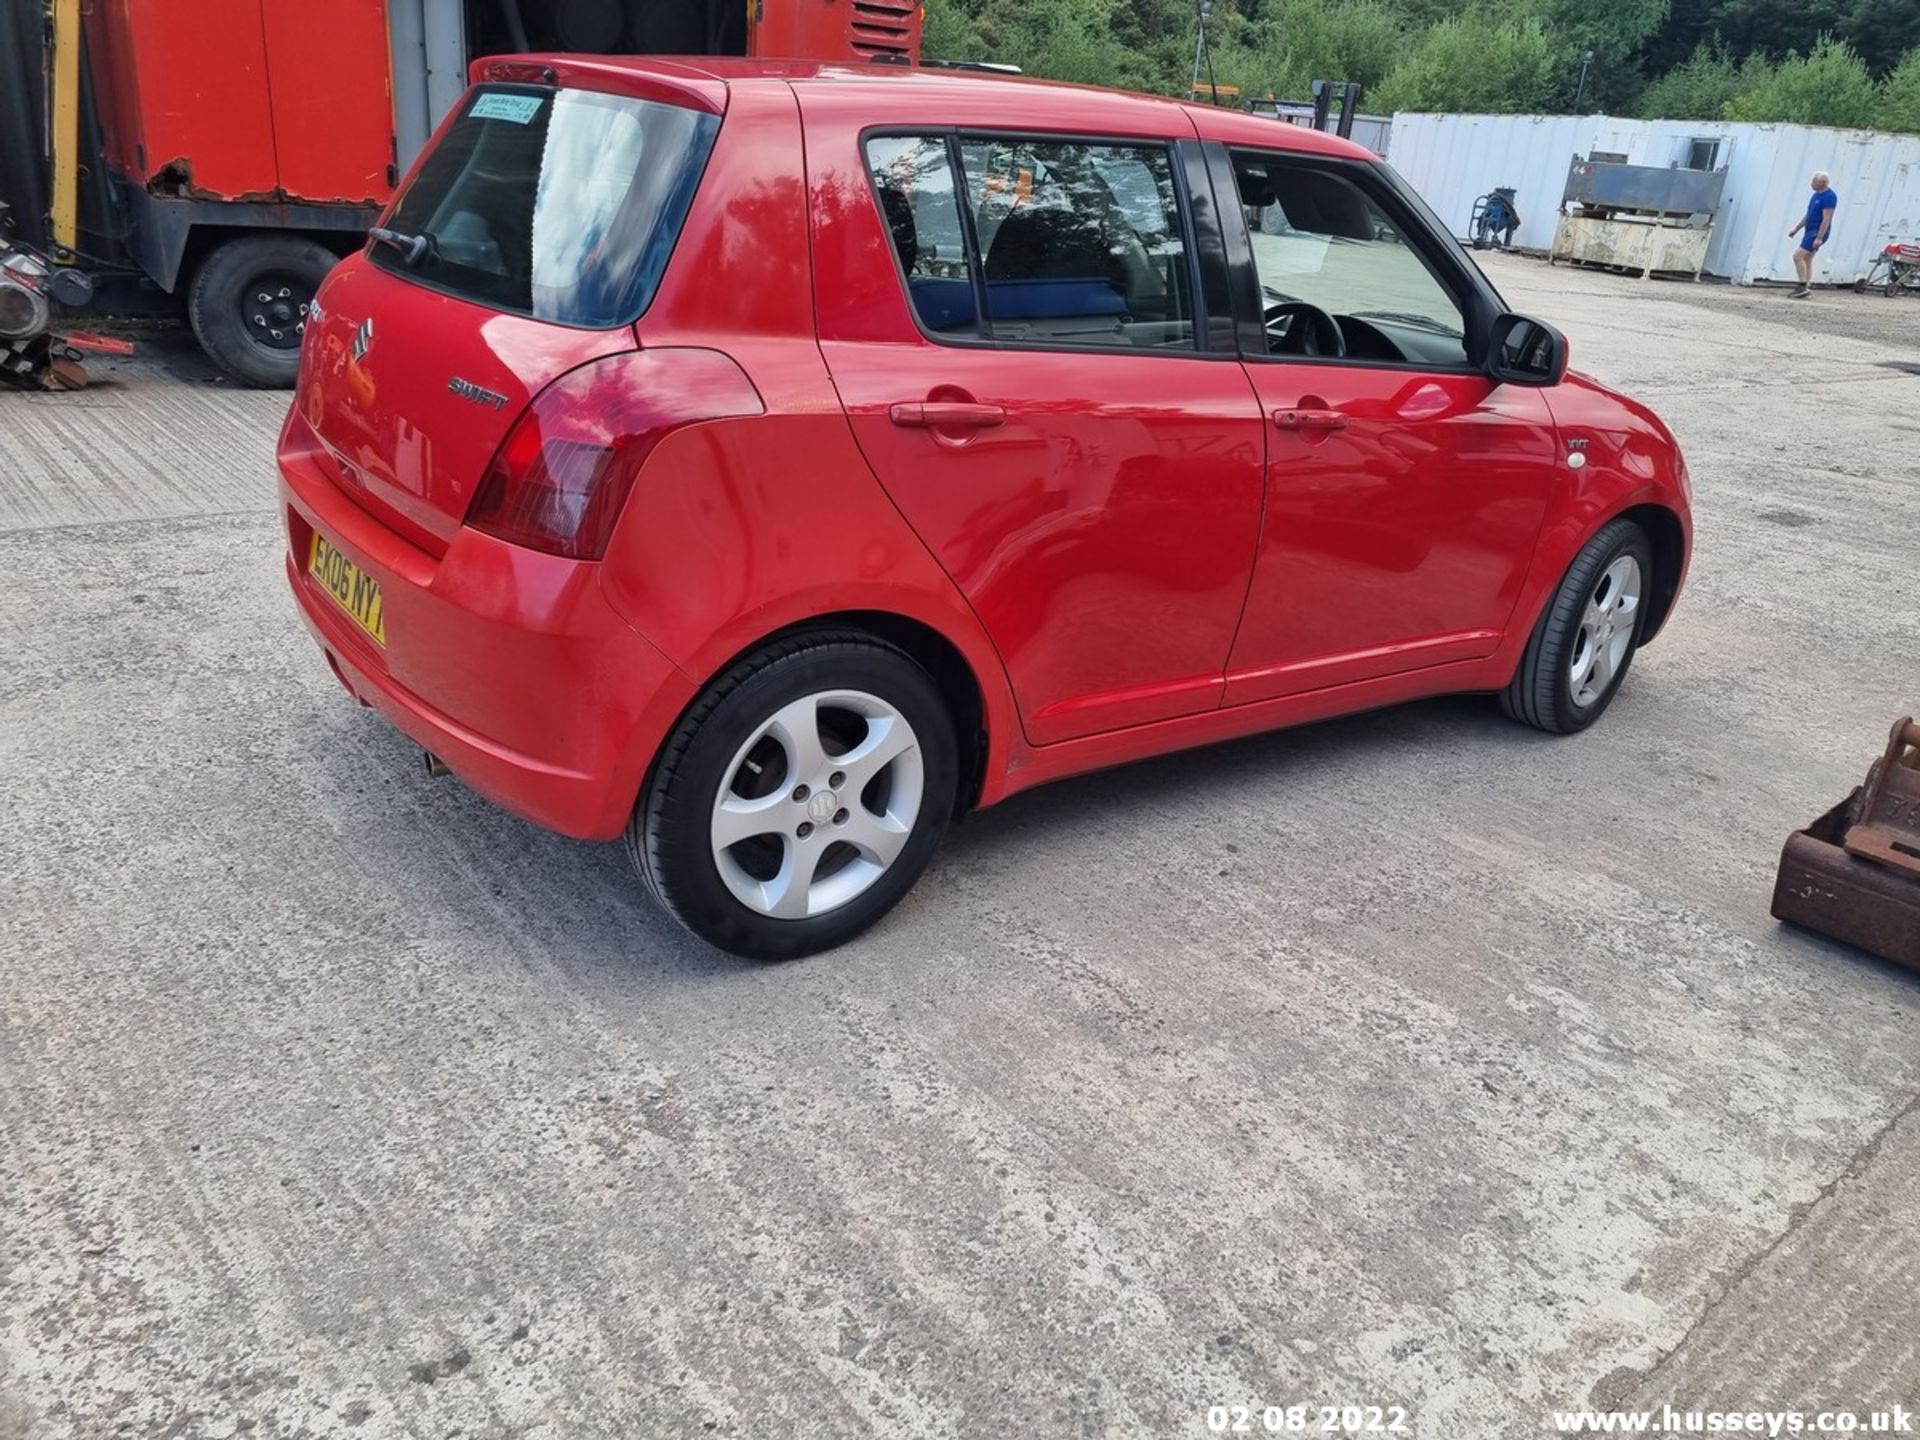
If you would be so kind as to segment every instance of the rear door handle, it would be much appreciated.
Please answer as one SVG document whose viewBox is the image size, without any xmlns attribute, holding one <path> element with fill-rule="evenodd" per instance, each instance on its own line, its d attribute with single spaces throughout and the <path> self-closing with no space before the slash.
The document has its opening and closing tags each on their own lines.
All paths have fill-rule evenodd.
<svg viewBox="0 0 1920 1440">
<path fill-rule="evenodd" d="M 889 416 L 894 424 L 910 428 L 988 428 L 1004 424 L 1006 417 L 1004 406 L 985 403 L 950 401 L 897 402 L 890 407 Z"/>
<path fill-rule="evenodd" d="M 1276 427 L 1285 430 L 1312 431 L 1328 431 L 1344 429 L 1348 424 L 1348 417 L 1340 411 L 1326 408 L 1295 408 L 1275 410 L 1271 418 Z"/>
</svg>

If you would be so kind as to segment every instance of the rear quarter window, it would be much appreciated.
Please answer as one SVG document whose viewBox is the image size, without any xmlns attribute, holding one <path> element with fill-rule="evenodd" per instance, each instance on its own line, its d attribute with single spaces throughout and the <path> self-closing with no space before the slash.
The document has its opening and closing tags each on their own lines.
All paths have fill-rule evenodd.
<svg viewBox="0 0 1920 1440">
<path fill-rule="evenodd" d="M 586 90 L 487 85 L 467 93 L 458 117 L 437 142 L 384 221 L 387 228 L 430 242 L 417 264 L 387 246 L 373 245 L 371 259 L 385 270 L 497 309 L 572 326 L 606 328 L 632 322 L 649 305 L 686 215 L 719 124 L 717 117 L 682 107 Z"/>
</svg>

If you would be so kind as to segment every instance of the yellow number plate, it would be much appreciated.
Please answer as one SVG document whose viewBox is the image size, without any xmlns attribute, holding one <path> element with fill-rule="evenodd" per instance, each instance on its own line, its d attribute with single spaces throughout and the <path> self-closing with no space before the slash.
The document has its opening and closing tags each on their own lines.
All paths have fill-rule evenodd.
<svg viewBox="0 0 1920 1440">
<path fill-rule="evenodd" d="M 375 642 L 383 647 L 386 643 L 382 595 L 378 584 L 315 531 L 312 536 L 309 559 L 309 574 Z"/>
</svg>

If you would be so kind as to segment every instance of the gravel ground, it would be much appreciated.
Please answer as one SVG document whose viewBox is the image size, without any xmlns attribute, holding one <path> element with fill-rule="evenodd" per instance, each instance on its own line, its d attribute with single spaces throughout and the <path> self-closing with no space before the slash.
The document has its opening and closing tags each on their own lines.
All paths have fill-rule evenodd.
<svg viewBox="0 0 1920 1440">
<path fill-rule="evenodd" d="M 1734 286 L 1709 280 L 1700 282 L 1654 279 L 1631 282 L 1651 287 L 1647 298 L 1705 309 L 1715 313 L 1769 325 L 1790 327 L 1822 337 L 1873 342 L 1920 363 L 1920 292 L 1904 291 L 1890 297 L 1879 293 L 1857 295 L 1849 288 L 1821 287 L 1803 301 L 1790 300 L 1788 285 Z M 1626 279 L 1607 276 L 1604 283 L 1620 286 L 1629 283 Z M 1501 258 L 1495 264 L 1522 263 Z M 1600 278 L 1594 271 L 1582 274 Z"/>
<path fill-rule="evenodd" d="M 1690 592 L 1602 725 L 1566 742 L 1520 731 L 1479 699 L 1432 702 L 1144 764 L 1030 793 L 961 827 L 907 905 L 861 942 L 815 962 L 756 968 L 700 948 L 647 907 L 618 850 L 549 837 L 422 773 L 409 745 L 340 693 L 284 596 L 269 454 L 284 397 L 229 391 L 169 358 L 111 365 L 84 395 L 0 397 L 0 559 L 13 599 L 0 618 L 0 1437 L 1202 1436 L 1209 1405 L 1401 1405 L 1418 1437 L 1541 1435 L 1554 1409 L 1602 1405 L 1765 1408 L 1920 1403 L 1920 1043 L 1916 978 L 1773 923 L 1765 913 L 1780 842 L 1857 783 L 1895 714 L 1920 707 L 1920 616 L 1911 596 L 1920 513 L 1910 301 L 1822 294 L 1811 301 L 1641 282 L 1492 257 L 1508 299 L 1565 327 L 1579 365 L 1654 402 L 1686 444 L 1698 488 L 1698 550 Z"/>
</svg>

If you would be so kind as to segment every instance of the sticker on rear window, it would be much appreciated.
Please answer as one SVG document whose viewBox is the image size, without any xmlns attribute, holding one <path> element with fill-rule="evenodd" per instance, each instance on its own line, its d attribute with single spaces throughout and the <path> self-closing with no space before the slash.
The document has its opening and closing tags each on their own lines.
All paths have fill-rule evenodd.
<svg viewBox="0 0 1920 1440">
<path fill-rule="evenodd" d="M 524 125 L 530 122 L 537 114 L 543 102 L 543 97 L 504 93 L 491 93 L 478 97 L 468 113 L 471 119 L 501 119 Z"/>
</svg>

